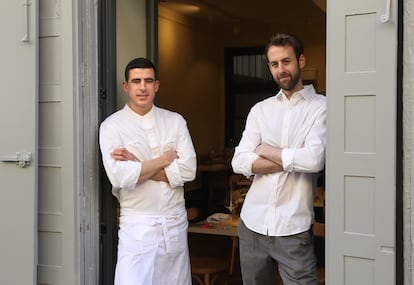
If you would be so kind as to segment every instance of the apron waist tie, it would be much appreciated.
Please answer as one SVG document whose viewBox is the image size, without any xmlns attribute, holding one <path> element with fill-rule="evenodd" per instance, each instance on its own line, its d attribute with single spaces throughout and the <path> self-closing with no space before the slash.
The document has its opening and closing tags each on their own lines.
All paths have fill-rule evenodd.
<svg viewBox="0 0 414 285">
<path fill-rule="evenodd" d="M 141 217 L 147 217 L 154 220 L 154 225 L 158 224 L 161 225 L 166 251 L 168 253 L 170 252 L 171 248 L 170 240 L 171 240 L 167 222 L 169 220 L 176 220 L 180 216 L 179 213 L 180 212 L 170 213 L 170 215 L 159 215 L 159 213 L 152 213 L 144 212 L 128 209 L 121 209 L 121 215 L 128 215 L 130 216 L 137 215 Z"/>
<path fill-rule="evenodd" d="M 167 224 L 166 221 L 168 220 L 164 217 L 161 217 L 157 219 L 157 221 L 160 225 L 161 224 L 163 234 L 164 238 L 165 248 L 166 246 L 166 252 L 169 253 L 170 251 L 170 237 Z"/>
</svg>

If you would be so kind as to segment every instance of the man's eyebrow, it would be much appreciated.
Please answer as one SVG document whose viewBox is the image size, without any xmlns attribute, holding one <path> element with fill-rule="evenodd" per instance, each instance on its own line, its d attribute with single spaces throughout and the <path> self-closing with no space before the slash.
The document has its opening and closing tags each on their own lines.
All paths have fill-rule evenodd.
<svg viewBox="0 0 414 285">
<path fill-rule="evenodd" d="M 131 78 L 131 81 L 136 81 L 140 80 L 138 81 L 142 80 L 147 81 L 151 81 L 149 80 L 155 81 L 155 78 L 151 77 L 147 77 L 143 78 L 135 77 L 136 78 Z"/>
<path fill-rule="evenodd" d="M 292 58 L 293 57 L 288 57 L 290 56 L 283 58 L 278 61 L 270 61 L 268 62 L 273 63 L 281 61 L 291 60 Z"/>
</svg>

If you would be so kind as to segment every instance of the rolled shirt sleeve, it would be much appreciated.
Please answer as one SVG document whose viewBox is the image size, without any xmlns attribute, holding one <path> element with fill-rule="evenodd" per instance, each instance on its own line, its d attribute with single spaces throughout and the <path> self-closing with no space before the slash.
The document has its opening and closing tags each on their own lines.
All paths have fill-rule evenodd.
<svg viewBox="0 0 414 285">
<path fill-rule="evenodd" d="M 282 164 L 284 170 L 288 172 L 298 172 L 313 173 L 321 171 L 324 167 L 325 159 L 326 133 L 326 111 L 325 104 L 320 104 L 320 107 L 313 110 L 314 114 L 313 120 L 309 121 L 309 130 L 305 133 L 306 137 L 298 136 L 293 145 L 299 147 L 287 147 L 282 150 Z"/>
<path fill-rule="evenodd" d="M 232 163 L 233 170 L 238 173 L 248 176 L 252 174 L 251 169 L 253 162 L 259 157 L 254 153 L 257 146 L 263 143 L 282 148 L 282 166 L 284 171 L 289 172 L 296 172 L 313 173 L 318 172 L 323 169 L 325 160 L 326 132 L 326 100 L 324 96 L 313 96 L 309 94 L 314 92 L 314 88 L 307 87 L 302 91 L 293 99 L 287 100 L 281 93 L 256 104 L 249 112 L 246 122 L 246 126 L 239 144 L 236 148 Z"/>
<path fill-rule="evenodd" d="M 187 125 L 183 117 L 180 114 L 178 117 L 178 128 L 179 132 L 178 134 L 176 150 L 178 154 L 178 159 L 174 160 L 170 165 L 165 168 L 166 176 L 168 177 L 169 183 L 172 188 L 183 186 L 185 182 L 191 181 L 195 179 L 196 173 L 197 162 L 196 161 L 196 155 L 192 140 L 188 130 Z"/>
<path fill-rule="evenodd" d="M 248 116 L 246 122 L 246 127 L 244 131 L 239 145 L 235 148 L 235 152 L 232 161 L 232 167 L 234 172 L 249 177 L 253 174 L 252 172 L 252 168 L 253 162 L 257 160 L 259 156 L 255 152 L 256 147 L 261 143 L 261 136 L 259 132 L 260 128 L 259 127 L 260 122 L 258 120 L 256 116 L 256 108 L 253 107 Z"/>
<path fill-rule="evenodd" d="M 112 126 L 104 122 L 100 126 L 100 145 L 102 156 L 103 164 L 109 180 L 114 188 L 118 188 L 131 189 L 135 188 L 139 176 L 141 171 L 142 163 L 135 161 L 117 161 L 111 157 L 110 153 L 115 149 L 123 146 L 118 134 Z"/>
<path fill-rule="evenodd" d="M 136 187 L 141 171 L 142 165 L 140 161 L 150 159 L 162 154 L 162 152 L 173 149 L 177 151 L 178 157 L 168 166 L 164 169 L 171 188 L 183 186 L 185 182 L 194 180 L 196 173 L 196 155 L 188 129 L 184 118 L 179 114 L 154 107 L 150 116 L 151 119 L 146 119 L 134 122 L 137 124 L 146 125 L 147 134 L 153 135 L 153 141 L 154 145 L 144 142 L 145 138 L 141 134 L 141 141 L 134 138 L 134 133 L 138 132 L 129 126 L 134 124 L 132 123 L 126 124 L 125 117 L 129 115 L 128 110 L 118 117 L 112 117 L 102 123 L 100 129 L 100 144 L 103 162 L 107 175 L 114 188 L 132 189 Z M 138 158 L 139 161 L 116 161 L 109 155 L 113 150 L 120 147 L 124 147 Z M 119 132 L 122 130 L 122 138 Z M 138 118 L 129 118 L 131 120 Z"/>
</svg>

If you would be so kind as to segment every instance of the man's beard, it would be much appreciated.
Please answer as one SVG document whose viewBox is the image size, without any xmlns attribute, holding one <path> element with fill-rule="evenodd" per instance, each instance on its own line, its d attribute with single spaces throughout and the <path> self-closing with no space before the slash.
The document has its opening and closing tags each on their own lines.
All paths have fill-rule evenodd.
<svg viewBox="0 0 414 285">
<path fill-rule="evenodd" d="M 275 81 L 279 86 L 282 90 L 291 91 L 295 88 L 300 79 L 300 73 L 298 72 L 293 75 L 289 74 L 281 74 L 278 76 L 282 75 L 284 76 L 288 75 L 290 80 L 282 82 L 278 77 L 274 78 Z M 286 77 L 283 78 L 286 79 Z"/>
</svg>

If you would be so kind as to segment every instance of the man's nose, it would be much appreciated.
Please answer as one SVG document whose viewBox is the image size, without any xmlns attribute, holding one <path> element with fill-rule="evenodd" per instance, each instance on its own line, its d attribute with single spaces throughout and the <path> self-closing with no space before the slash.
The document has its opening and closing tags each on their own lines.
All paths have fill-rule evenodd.
<svg viewBox="0 0 414 285">
<path fill-rule="evenodd" d="M 277 72 L 279 73 L 283 73 L 285 70 L 285 66 L 284 68 L 283 64 L 279 64 L 277 68 Z"/>
</svg>

